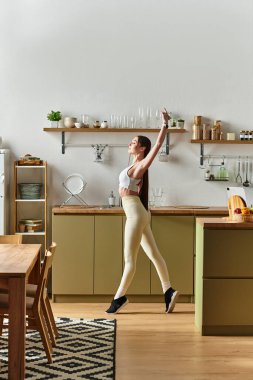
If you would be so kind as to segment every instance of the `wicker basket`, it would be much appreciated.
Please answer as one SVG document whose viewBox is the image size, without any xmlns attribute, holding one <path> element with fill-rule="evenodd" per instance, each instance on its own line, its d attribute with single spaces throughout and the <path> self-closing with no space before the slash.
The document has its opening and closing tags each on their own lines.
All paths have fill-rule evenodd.
<svg viewBox="0 0 253 380">
<path fill-rule="evenodd" d="M 21 160 L 21 159 L 17 161 L 17 165 L 22 166 L 39 166 L 43 165 L 43 161 L 39 159 L 37 160 Z"/>
<path fill-rule="evenodd" d="M 233 221 L 242 222 L 249 222 L 253 223 L 253 214 L 248 215 L 238 214 L 233 214 L 232 219 Z"/>
</svg>

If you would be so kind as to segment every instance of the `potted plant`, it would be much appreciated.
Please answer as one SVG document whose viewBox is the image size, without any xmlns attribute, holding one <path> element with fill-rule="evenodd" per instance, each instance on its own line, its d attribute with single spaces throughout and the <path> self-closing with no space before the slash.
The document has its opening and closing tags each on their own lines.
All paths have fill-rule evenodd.
<svg viewBox="0 0 253 380">
<path fill-rule="evenodd" d="M 51 127 L 56 127 L 57 129 L 59 121 L 61 120 L 62 116 L 60 111 L 54 111 L 52 110 L 49 114 L 48 112 L 47 119 L 51 121 Z"/>
</svg>

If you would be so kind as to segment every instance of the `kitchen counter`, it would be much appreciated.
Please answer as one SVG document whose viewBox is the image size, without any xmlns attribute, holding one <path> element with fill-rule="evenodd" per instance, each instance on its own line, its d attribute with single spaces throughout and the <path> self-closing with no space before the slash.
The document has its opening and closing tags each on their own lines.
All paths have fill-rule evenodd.
<svg viewBox="0 0 253 380">
<path fill-rule="evenodd" d="M 210 229 L 245 229 L 253 229 L 253 223 L 249 222 L 243 222 L 229 221 L 226 217 L 224 218 L 197 218 L 196 223 L 199 223 L 203 228 Z"/>
<path fill-rule="evenodd" d="M 151 207 L 150 210 L 152 215 L 174 215 L 195 216 L 199 216 L 212 215 L 216 216 L 229 214 L 227 207 L 223 207 L 193 206 L 164 206 L 162 207 Z M 54 215 L 61 214 L 73 214 L 71 215 L 80 214 L 91 214 L 114 215 L 124 215 L 124 210 L 120 207 L 111 207 L 111 208 L 103 206 L 89 206 L 73 205 L 63 206 L 64 207 L 57 206 L 53 207 L 52 211 Z"/>
</svg>

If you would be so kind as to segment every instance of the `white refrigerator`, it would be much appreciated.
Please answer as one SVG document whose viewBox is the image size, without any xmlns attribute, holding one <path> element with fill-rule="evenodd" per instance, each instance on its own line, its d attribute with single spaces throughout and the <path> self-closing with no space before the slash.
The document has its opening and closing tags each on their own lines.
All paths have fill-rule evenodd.
<svg viewBox="0 0 253 380">
<path fill-rule="evenodd" d="M 9 233 L 8 226 L 10 201 L 9 192 L 10 192 L 9 185 L 9 151 L 6 149 L 0 149 L 0 235 L 8 234 Z"/>
</svg>

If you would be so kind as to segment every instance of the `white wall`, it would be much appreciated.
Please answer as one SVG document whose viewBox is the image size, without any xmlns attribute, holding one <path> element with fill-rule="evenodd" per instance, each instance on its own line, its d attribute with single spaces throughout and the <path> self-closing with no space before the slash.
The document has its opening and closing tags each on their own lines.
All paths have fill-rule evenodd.
<svg viewBox="0 0 253 380">
<path fill-rule="evenodd" d="M 199 146 L 190 144 L 192 119 L 195 114 L 200 114 L 211 120 L 222 119 L 225 130 L 253 129 L 251 110 L 253 99 L 253 35 L 252 24 L 253 4 L 252 0 L 82 0 L 10 0 L 1 3 L 0 30 L 1 57 L 0 62 L 0 134 L 3 138 L 5 146 L 11 149 L 14 158 L 27 153 L 45 158 L 50 166 L 49 192 L 51 205 L 61 202 L 66 198 L 61 183 L 68 174 L 75 172 L 82 173 L 88 183 L 85 198 L 88 203 L 106 203 L 110 189 L 117 191 L 118 173 L 128 162 L 127 150 L 122 148 L 107 149 L 104 164 L 93 163 L 93 150 L 85 148 L 68 148 L 65 155 L 61 155 L 60 134 L 43 132 L 42 128 L 49 125 L 45 115 L 52 109 L 62 111 L 63 115 L 78 116 L 84 112 L 97 119 L 107 119 L 111 113 L 130 115 L 137 112 L 138 106 L 166 107 L 176 115 L 185 118 L 189 133 L 171 137 L 172 148 L 169 162 L 163 163 L 156 160 L 150 170 L 150 185 L 164 186 L 168 204 L 200 204 L 221 206 L 226 204 L 226 183 L 210 183 L 203 180 L 203 170 L 199 170 Z M 92 134 L 71 134 L 67 136 L 68 142 L 126 144 L 134 134 Z M 252 155 L 252 146 L 211 146 L 206 146 L 206 152 L 218 154 Z M 228 165 L 232 175 L 235 170 L 235 161 L 229 161 Z M 153 142 L 156 135 L 150 134 Z M 249 167 L 252 174 L 252 160 Z"/>
</svg>

